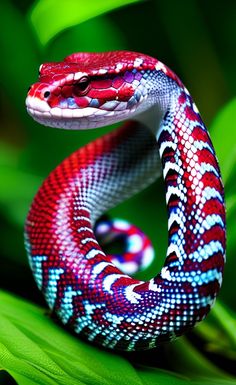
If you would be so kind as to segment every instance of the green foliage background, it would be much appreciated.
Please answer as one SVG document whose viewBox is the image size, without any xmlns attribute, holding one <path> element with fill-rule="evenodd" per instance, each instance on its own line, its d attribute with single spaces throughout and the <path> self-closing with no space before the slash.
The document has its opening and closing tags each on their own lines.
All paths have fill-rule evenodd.
<svg viewBox="0 0 236 385">
<path fill-rule="evenodd" d="M 225 385 L 236 383 L 236 305 L 234 288 L 236 264 L 235 256 L 236 248 L 236 77 L 235 69 L 236 57 L 236 4 L 234 0 L 224 2 L 196 0 L 143 1 L 133 0 L 63 0 L 14 1 L 1 0 L 0 7 L 1 32 L 0 37 L 0 114 L 0 235 L 1 239 L 0 278 L 0 384 L 91 384 L 158 384 L 183 385 L 188 383 Z M 220 163 L 225 186 L 228 230 L 227 261 L 222 291 L 209 317 L 187 336 L 150 352 L 126 354 L 115 354 L 92 346 L 71 335 L 58 325 L 47 315 L 44 301 L 36 288 L 29 269 L 23 243 L 23 232 L 24 220 L 33 197 L 44 178 L 60 161 L 80 146 L 112 129 L 108 128 L 85 132 L 65 132 L 40 126 L 27 116 L 24 103 L 28 86 L 36 81 L 38 67 L 42 62 L 60 60 L 68 54 L 78 51 L 98 51 L 124 49 L 140 51 L 158 58 L 177 72 L 192 94 L 210 130 Z M 161 266 L 166 248 L 166 217 L 162 182 L 157 181 L 152 187 L 112 210 L 112 214 L 128 219 L 139 226 L 151 237 L 157 251 L 157 258 L 154 264 L 141 278 L 147 279 Z"/>
</svg>

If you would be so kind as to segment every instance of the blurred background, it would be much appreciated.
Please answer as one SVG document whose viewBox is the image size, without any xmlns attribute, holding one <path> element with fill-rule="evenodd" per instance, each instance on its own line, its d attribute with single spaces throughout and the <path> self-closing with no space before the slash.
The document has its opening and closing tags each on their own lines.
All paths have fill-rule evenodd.
<svg viewBox="0 0 236 385">
<path fill-rule="evenodd" d="M 33 197 L 44 178 L 63 159 L 79 147 L 114 128 L 110 127 L 87 132 L 69 132 L 43 127 L 35 123 L 27 114 L 25 108 L 25 99 L 28 87 L 37 80 L 39 64 L 49 61 L 59 61 L 69 54 L 79 51 L 101 51 L 125 49 L 146 53 L 159 59 L 175 71 L 186 85 L 193 97 L 211 134 L 221 166 L 225 187 L 227 206 L 227 225 L 228 229 L 227 262 L 222 290 L 216 306 L 209 317 L 189 337 L 190 344 L 194 346 L 196 354 L 202 354 L 205 360 L 231 375 L 235 374 L 236 346 L 235 319 L 236 305 L 234 288 L 236 265 L 236 122 L 236 2 L 232 0 L 223 2 L 198 0 L 168 1 L 151 0 L 141 1 L 136 0 L 66 1 L 45 0 L 35 1 L 1 0 L 0 7 L 1 32 L 0 39 L 0 198 L 0 287 L 22 297 L 44 305 L 42 298 L 38 292 L 30 272 L 24 248 L 23 234 L 24 220 Z M 162 182 L 158 181 L 152 186 L 110 212 L 115 215 L 131 221 L 143 229 L 151 238 L 156 250 L 157 257 L 153 266 L 140 277 L 144 279 L 151 278 L 153 270 L 161 266 L 166 250 L 166 215 Z M 177 353 L 180 348 L 177 344 L 170 348 L 177 355 L 174 370 L 187 371 Z M 189 352 L 185 345 L 182 355 L 187 357 Z M 194 370 L 189 363 L 188 371 Z"/>
</svg>

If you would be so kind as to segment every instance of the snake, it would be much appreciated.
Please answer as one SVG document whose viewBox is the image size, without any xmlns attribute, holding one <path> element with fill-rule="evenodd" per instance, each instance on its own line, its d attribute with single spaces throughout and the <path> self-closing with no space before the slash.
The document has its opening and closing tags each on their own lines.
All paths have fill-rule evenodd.
<svg viewBox="0 0 236 385">
<path fill-rule="evenodd" d="M 45 126 L 71 130 L 80 130 L 102 127 L 123 121 L 123 125 L 96 139 L 75 151 L 53 170 L 42 184 L 32 203 L 25 223 L 25 243 L 30 265 L 37 285 L 42 292 L 50 309 L 65 327 L 89 342 L 104 348 L 127 351 L 151 349 L 184 334 L 206 317 L 214 303 L 221 286 L 225 260 L 226 229 L 225 218 L 224 189 L 216 154 L 207 129 L 189 92 L 175 73 L 160 61 L 148 55 L 124 50 L 97 53 L 89 52 L 74 53 L 59 62 L 50 62 L 40 65 L 38 81 L 29 88 L 26 100 L 27 111 L 34 120 Z M 168 222 L 168 242 L 165 260 L 160 271 L 152 273 L 152 278 L 146 281 L 135 278 L 135 265 L 145 267 L 153 258 L 152 247 L 140 230 L 122 219 L 104 219 L 103 215 L 111 208 L 145 188 L 159 177 L 163 178 Z M 123 262 L 110 253 L 105 253 L 104 239 L 111 240 L 116 237 L 125 239 Z M 144 208 L 140 207 L 136 215 L 141 215 Z M 154 206 L 152 216 L 156 216 Z"/>
</svg>

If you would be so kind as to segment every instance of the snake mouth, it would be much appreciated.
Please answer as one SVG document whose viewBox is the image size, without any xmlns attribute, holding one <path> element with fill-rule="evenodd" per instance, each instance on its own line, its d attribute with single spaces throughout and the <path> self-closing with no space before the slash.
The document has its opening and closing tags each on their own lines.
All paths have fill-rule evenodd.
<svg viewBox="0 0 236 385">
<path fill-rule="evenodd" d="M 32 118 L 36 121 L 41 124 L 49 127 L 53 127 L 65 129 L 84 129 L 95 128 L 104 126 L 104 122 L 107 125 L 113 124 L 115 122 L 125 120 L 129 118 L 131 114 L 130 110 L 126 109 L 118 110 L 111 111 L 94 107 L 76 108 L 65 108 L 55 107 L 51 108 L 46 101 L 40 99 L 36 97 L 31 97 L 29 94 L 26 99 L 26 105 L 27 111 Z M 136 112 L 133 110 L 133 114 Z"/>
<path fill-rule="evenodd" d="M 26 100 L 26 107 L 29 114 L 34 118 L 41 118 L 45 117 L 54 119 L 61 118 L 66 118 L 70 119 L 75 118 L 86 117 L 99 112 L 100 111 L 105 112 L 97 108 L 91 107 L 73 109 L 71 108 L 65 108 L 55 107 L 51 108 L 46 102 L 38 98 L 33 98 L 28 96 Z"/>
<path fill-rule="evenodd" d="M 97 77 L 88 78 L 85 73 L 79 72 L 75 74 L 70 74 L 51 83 L 47 79 L 46 74 L 41 74 L 40 81 L 30 87 L 26 101 L 27 110 L 30 116 L 39 123 L 47 126 L 60 128 L 78 129 L 98 127 L 115 123 L 119 121 L 125 120 L 143 110 L 147 96 L 146 90 L 138 80 L 134 80 L 135 84 L 131 84 L 130 79 L 123 79 L 121 75 L 116 75 L 111 78 L 97 79 Z M 133 73 L 132 79 L 135 77 Z"/>
</svg>

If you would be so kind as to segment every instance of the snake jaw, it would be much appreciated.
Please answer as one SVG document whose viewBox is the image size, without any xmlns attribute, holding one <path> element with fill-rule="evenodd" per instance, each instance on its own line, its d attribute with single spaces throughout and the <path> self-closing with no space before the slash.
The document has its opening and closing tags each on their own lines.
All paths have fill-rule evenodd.
<svg viewBox="0 0 236 385">
<path fill-rule="evenodd" d="M 50 108 L 46 101 L 42 100 L 38 98 L 32 98 L 31 96 L 27 96 L 26 100 L 26 104 L 27 110 L 32 116 L 33 111 L 37 112 L 46 113 L 44 112 L 49 112 Z"/>
<path fill-rule="evenodd" d="M 86 84 L 86 89 L 81 91 L 78 87 L 78 79 L 89 79 L 84 73 L 79 77 L 75 73 L 73 77 L 67 74 L 65 78 L 58 80 L 53 83 L 39 82 L 34 84 L 29 91 L 26 100 L 26 105 L 28 113 L 39 123 L 47 126 L 68 129 L 83 129 L 94 128 L 104 126 L 104 119 L 106 118 L 107 125 L 124 120 L 138 114 L 148 107 L 149 103 L 145 103 L 147 96 L 145 89 L 141 83 L 134 79 L 133 84 L 130 84 L 130 80 L 135 76 L 126 72 L 123 79 L 119 76 L 112 79 L 106 79 L 92 80 L 90 84 Z"/>
<path fill-rule="evenodd" d="M 38 97 L 28 95 L 26 99 L 26 107 L 29 114 L 35 121 L 46 126 L 67 129 L 82 129 L 95 128 L 104 126 L 104 118 L 106 118 L 107 125 L 114 123 L 114 120 L 120 121 L 124 120 L 132 115 L 127 107 L 128 103 L 124 102 L 119 103 L 116 110 L 110 110 L 112 102 L 106 102 L 107 108 L 109 109 L 102 109 L 94 107 L 78 108 L 63 108 L 55 107 L 51 108 L 47 102 Z M 132 110 L 134 116 L 136 112 L 135 107 L 133 105 Z"/>
</svg>

